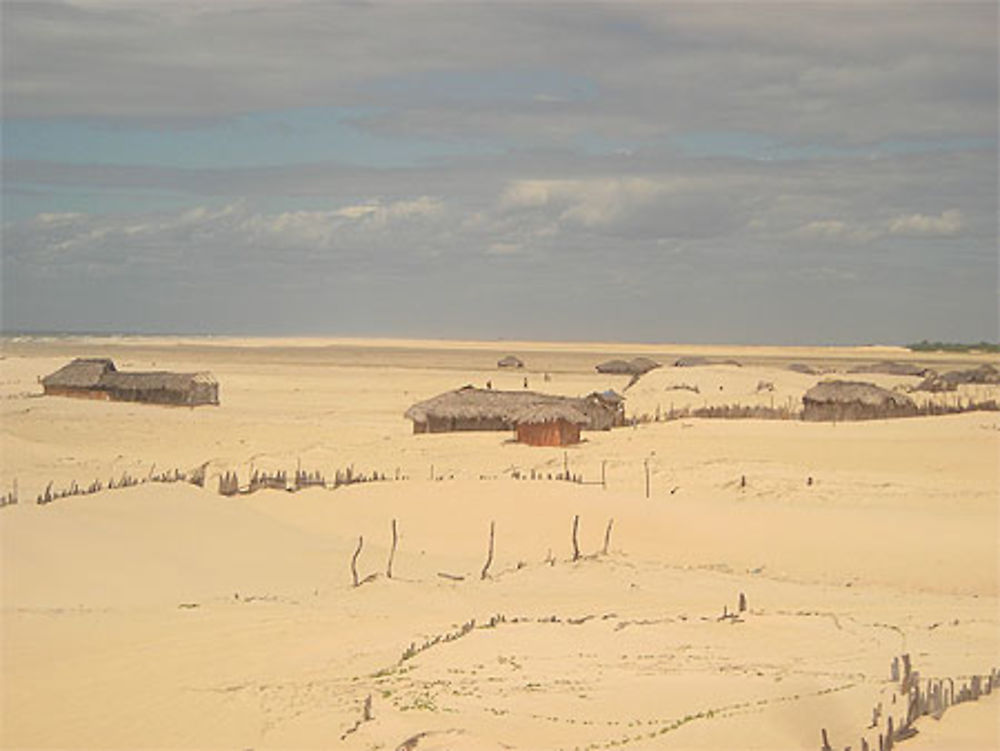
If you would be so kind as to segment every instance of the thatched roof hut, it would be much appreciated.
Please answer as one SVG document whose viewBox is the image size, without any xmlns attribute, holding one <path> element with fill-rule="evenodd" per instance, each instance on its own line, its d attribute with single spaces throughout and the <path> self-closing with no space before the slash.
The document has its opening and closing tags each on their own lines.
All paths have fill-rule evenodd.
<svg viewBox="0 0 1000 751">
<path fill-rule="evenodd" d="M 78 396 L 90 396 L 88 392 L 99 391 L 99 384 L 104 374 L 116 372 L 113 360 L 105 358 L 77 358 L 53 373 L 42 378 L 43 391 L 47 395 Z M 102 393 L 96 393 L 95 398 L 107 398 Z"/>
<path fill-rule="evenodd" d="M 109 400 L 192 406 L 204 404 L 218 404 L 218 384 L 210 373 L 132 372 L 118 371 L 112 360 L 105 358 L 78 358 L 54 373 L 42 379 L 44 394 Z"/>
<path fill-rule="evenodd" d="M 879 362 L 871 363 L 858 366 L 848 371 L 850 373 L 869 373 L 921 377 L 925 376 L 931 371 L 927 368 L 911 363 L 904 363 L 893 361 L 881 361 Z"/>
<path fill-rule="evenodd" d="M 538 446 L 561 446 L 574 444 L 580 442 L 580 428 L 588 423 L 589 419 L 585 414 L 568 402 L 556 402 L 554 403 L 541 403 L 529 406 L 518 412 L 514 417 L 518 442 Z"/>
<path fill-rule="evenodd" d="M 881 419 L 914 415 L 917 411 L 916 405 L 909 396 L 882 388 L 870 383 L 838 380 L 830 380 L 821 382 L 807 391 L 803 397 L 803 420 L 823 421 Z"/>
<path fill-rule="evenodd" d="M 619 359 L 615 359 L 604 362 L 596 366 L 597 372 L 605 374 L 626 375 L 642 375 L 656 368 L 660 367 L 660 363 L 645 357 L 637 357 L 627 361 Z"/>
<path fill-rule="evenodd" d="M 503 391 L 467 386 L 454 391 L 450 391 L 412 405 L 403 415 L 413 421 L 414 433 L 464 431 L 497 431 L 514 429 L 517 416 L 527 408 L 551 404 L 568 404 L 589 418 L 585 428 L 592 429 L 609 429 L 615 422 L 616 407 L 589 398 L 580 399 L 527 391 Z"/>
<path fill-rule="evenodd" d="M 942 377 L 945 381 L 956 384 L 1000 384 L 1000 370 L 996 367 L 992 365 L 983 363 L 976 368 L 958 371 L 953 371 L 943 374 Z"/>
<path fill-rule="evenodd" d="M 821 372 L 809 365 L 804 363 L 791 363 L 787 365 L 787 369 L 794 372 L 810 375 L 815 375 Z"/>
<path fill-rule="evenodd" d="M 113 372 L 105 375 L 101 380 L 101 387 L 108 392 L 113 400 L 149 403 L 193 406 L 203 404 L 218 404 L 218 383 L 209 372 L 184 373 L 162 372 Z"/>
<path fill-rule="evenodd" d="M 524 362 L 515 356 L 511 355 L 507 355 L 497 362 L 497 368 L 520 369 L 524 367 Z"/>
</svg>

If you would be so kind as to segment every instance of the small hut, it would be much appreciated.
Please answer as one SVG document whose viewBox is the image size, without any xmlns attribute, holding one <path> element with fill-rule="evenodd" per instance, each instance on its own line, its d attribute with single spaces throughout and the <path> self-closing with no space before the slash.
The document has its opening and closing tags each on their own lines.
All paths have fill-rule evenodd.
<svg viewBox="0 0 1000 751">
<path fill-rule="evenodd" d="M 105 375 L 116 371 L 113 361 L 106 358 L 78 358 L 41 379 L 44 395 L 65 396 L 82 398 L 105 399 L 110 398 L 106 391 L 102 390 L 99 385 Z"/>
<path fill-rule="evenodd" d="M 110 372 L 101 379 L 101 387 L 106 390 L 112 400 L 170 405 L 191 406 L 207 404 L 217 405 L 219 401 L 218 392 L 218 383 L 212 375 L 206 372 L 188 373 L 158 372 Z"/>
<path fill-rule="evenodd" d="M 579 443 L 581 427 L 588 423 L 588 417 L 575 407 L 565 403 L 553 403 L 549 404 L 539 404 L 528 407 L 515 415 L 516 436 L 519 443 L 536 446 L 564 446 Z"/>
<path fill-rule="evenodd" d="M 842 421 L 876 419 L 911 416 L 917 413 L 916 404 L 906 395 L 863 382 L 832 380 L 821 382 L 807 391 L 803 397 L 803 419 L 813 421 Z"/>
<path fill-rule="evenodd" d="M 643 357 L 637 357 L 628 361 L 617 359 L 609 360 L 599 364 L 595 368 L 599 373 L 606 374 L 640 376 L 660 366 L 656 361 Z"/>
<path fill-rule="evenodd" d="M 913 363 L 890 361 L 882 361 L 878 362 L 865 364 L 853 368 L 847 372 L 854 374 L 867 373 L 905 376 L 924 377 L 931 373 L 929 369 Z"/>
<path fill-rule="evenodd" d="M 412 405 L 403 415 L 413 421 L 413 432 L 418 434 L 463 431 L 507 431 L 515 428 L 517 416 L 527 408 L 542 405 L 568 405 L 586 417 L 584 429 L 605 430 L 624 423 L 624 412 L 620 397 L 612 392 L 577 398 L 527 391 L 506 391 L 476 388 L 470 385 L 454 391 L 450 391 Z"/>
<path fill-rule="evenodd" d="M 218 383 L 210 373 L 134 372 L 123 372 L 117 370 L 112 360 L 105 358 L 79 358 L 41 380 L 45 395 L 52 395 L 116 401 L 126 401 L 170 405 L 193 406 L 207 404 L 215 405 L 219 404 Z"/>
<path fill-rule="evenodd" d="M 524 365 L 523 361 L 512 355 L 508 355 L 497 361 L 497 367 L 503 369 L 522 369 Z"/>
</svg>

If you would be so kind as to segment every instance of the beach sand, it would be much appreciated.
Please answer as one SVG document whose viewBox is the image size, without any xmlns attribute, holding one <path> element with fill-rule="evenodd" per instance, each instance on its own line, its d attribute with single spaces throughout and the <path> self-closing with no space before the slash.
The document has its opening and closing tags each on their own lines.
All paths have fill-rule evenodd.
<svg viewBox="0 0 1000 751">
<path fill-rule="evenodd" d="M 567 449 L 524 447 L 503 432 L 414 435 L 403 413 L 412 403 L 465 384 L 546 391 L 569 395 L 627 386 L 628 377 L 596 374 L 593 366 L 607 357 L 645 355 L 667 364 L 684 355 L 739 359 L 743 366 L 667 367 L 649 373 L 626 393 L 629 416 L 717 404 L 795 405 L 819 378 L 787 370 L 789 362 L 807 362 L 840 375 L 859 363 L 892 358 L 947 369 L 988 361 L 987 356 L 912 353 L 891 347 L 811 348 L 376 340 L 60 337 L 7 339 L 0 364 L 0 493 L 18 484 L 20 504 L 0 509 L 2 585 L 2 707 L 0 745 L 11 748 L 688 749 L 818 749 L 824 727 L 834 748 L 877 742 L 889 715 L 897 725 L 907 709 L 889 676 L 892 658 L 907 653 L 923 679 L 964 679 L 1000 666 L 998 583 L 1000 412 L 835 424 L 780 420 L 678 419 L 584 434 L 584 443 Z M 37 379 L 78 356 L 110 356 L 121 369 L 211 370 L 220 382 L 221 406 L 191 409 L 43 397 Z M 904 748 L 1000 748 L 997 694 L 919 720 Z M 297 469 L 333 475 L 336 468 L 385 474 L 386 482 L 225 498 L 216 493 L 219 473 Z M 153 482 L 35 505 L 44 488 L 195 467 L 207 462 L 207 487 Z M 917 377 L 849 375 L 889 387 L 917 384 Z M 525 371 L 497 371 L 496 359 L 511 352 L 527 361 Z M 584 484 L 513 477 L 556 475 L 568 467 Z M 996 398 L 995 387 L 962 387 L 964 399 Z M 359 575 L 374 579 L 354 588 L 350 564 L 360 536 Z M 400 536 L 390 579 L 386 576 L 393 519 Z M 491 523 L 495 525 L 495 553 L 486 578 L 482 578 Z M 737 618 L 719 618 L 736 610 L 742 592 L 749 608 Z M 577 516 L 580 558 L 574 561 L 572 527 Z M 876 703 L 885 707 L 879 726 L 869 728 Z"/>
</svg>

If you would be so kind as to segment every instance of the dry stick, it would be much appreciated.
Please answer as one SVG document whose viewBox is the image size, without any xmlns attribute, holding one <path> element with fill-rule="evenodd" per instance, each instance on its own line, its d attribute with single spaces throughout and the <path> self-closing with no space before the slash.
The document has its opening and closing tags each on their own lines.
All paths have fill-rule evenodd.
<svg viewBox="0 0 1000 751">
<path fill-rule="evenodd" d="M 580 558 L 580 554 L 577 536 L 579 520 L 579 515 L 575 515 L 573 520 L 572 533 L 573 557 L 574 562 Z"/>
<path fill-rule="evenodd" d="M 392 567 L 398 541 L 397 526 L 397 522 L 395 518 L 393 518 L 391 523 L 392 537 L 392 543 L 387 564 L 386 576 L 390 579 L 392 578 Z"/>
<path fill-rule="evenodd" d="M 487 559 L 481 573 L 481 580 L 485 580 L 487 578 L 488 572 L 493 560 L 494 550 L 495 526 L 495 521 L 491 521 L 488 551 Z"/>
<path fill-rule="evenodd" d="M 650 483 L 649 462 L 648 458 L 644 460 L 645 480 L 645 497 L 648 499 L 650 496 Z"/>
<path fill-rule="evenodd" d="M 363 545 L 363 536 L 359 536 L 357 548 L 354 553 L 351 560 L 351 568 L 353 579 L 353 586 L 358 587 L 360 583 L 357 568 L 357 560 L 361 552 Z"/>
<path fill-rule="evenodd" d="M 605 531 L 603 550 L 602 551 L 604 555 L 607 555 L 609 550 L 610 540 L 612 528 L 614 522 L 614 518 L 610 518 Z"/>
<path fill-rule="evenodd" d="M 602 489 L 606 489 L 606 460 L 602 460 L 601 469 L 601 479 Z"/>
</svg>

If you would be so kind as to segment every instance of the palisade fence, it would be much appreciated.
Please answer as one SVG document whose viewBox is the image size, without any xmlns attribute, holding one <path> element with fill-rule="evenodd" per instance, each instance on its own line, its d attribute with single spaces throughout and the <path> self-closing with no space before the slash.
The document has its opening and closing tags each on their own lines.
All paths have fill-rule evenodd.
<svg viewBox="0 0 1000 751">
<path fill-rule="evenodd" d="M 890 678 L 893 684 L 890 702 L 879 701 L 873 708 L 871 720 L 856 746 L 850 745 L 844 746 L 844 750 L 855 748 L 859 751 L 890 751 L 898 743 L 917 735 L 916 721 L 925 715 L 939 720 L 952 705 L 978 700 L 1000 688 L 1000 669 L 990 668 L 988 672 L 955 678 L 921 678 L 919 671 L 913 669 L 909 653 L 894 657 L 890 667 Z M 833 745 L 827 730 L 821 728 L 821 751 L 834 751 L 841 747 Z"/>
</svg>

